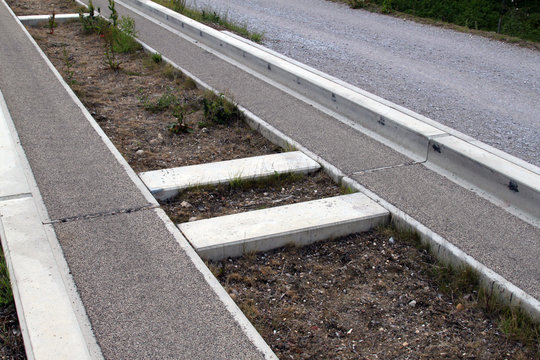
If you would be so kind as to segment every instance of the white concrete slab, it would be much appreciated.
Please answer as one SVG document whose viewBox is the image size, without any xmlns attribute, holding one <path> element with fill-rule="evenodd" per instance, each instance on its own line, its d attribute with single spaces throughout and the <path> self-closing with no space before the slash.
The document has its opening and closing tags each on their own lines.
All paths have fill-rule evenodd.
<svg viewBox="0 0 540 360">
<path fill-rule="evenodd" d="M 0 180 L 0 199 L 30 193 L 30 190 L 24 172 L 20 164 L 15 142 L 8 125 L 11 120 L 10 115 L 2 95 L 0 92 Z"/>
<path fill-rule="evenodd" d="M 360 193 L 347 195 L 254 211 L 191 222 L 177 225 L 201 257 L 214 260 L 237 256 L 250 252 L 264 251 L 292 244 L 302 246 L 316 241 L 368 230 L 374 226 L 389 221 L 389 212 L 372 200 Z"/>
<path fill-rule="evenodd" d="M 88 348 L 64 285 L 63 279 L 58 269 L 47 235 L 32 197 L 0 201 L 0 236 L 9 270 L 20 322 L 24 338 L 26 351 L 29 359 L 91 359 Z"/>
<path fill-rule="evenodd" d="M 19 20 L 25 25 L 30 26 L 37 26 L 41 24 L 47 24 L 52 13 L 48 15 L 30 15 L 18 16 Z M 73 20 L 79 20 L 79 13 L 72 13 L 70 14 L 55 14 L 55 23 L 62 23 Z"/>
<path fill-rule="evenodd" d="M 299 151 L 253 157 L 189 166 L 140 173 L 139 176 L 156 198 L 163 200 L 173 197 L 181 190 L 196 186 L 212 185 L 229 182 L 233 180 L 254 180 L 278 174 L 293 173 L 307 173 L 316 171 L 320 168 L 319 164 Z"/>
</svg>

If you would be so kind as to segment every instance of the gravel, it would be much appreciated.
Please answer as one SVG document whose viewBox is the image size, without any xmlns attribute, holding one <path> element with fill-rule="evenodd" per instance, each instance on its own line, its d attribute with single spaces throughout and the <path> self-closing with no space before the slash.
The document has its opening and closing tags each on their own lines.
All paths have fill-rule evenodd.
<svg viewBox="0 0 540 360">
<path fill-rule="evenodd" d="M 198 0 L 196 6 L 216 9 L 233 21 L 246 24 L 250 30 L 264 33 L 264 45 L 270 48 L 455 129 L 540 167 L 540 52 L 480 37 L 359 10 L 353 10 L 342 4 L 321 0 L 275 0 L 270 2 L 261 0 Z"/>
</svg>

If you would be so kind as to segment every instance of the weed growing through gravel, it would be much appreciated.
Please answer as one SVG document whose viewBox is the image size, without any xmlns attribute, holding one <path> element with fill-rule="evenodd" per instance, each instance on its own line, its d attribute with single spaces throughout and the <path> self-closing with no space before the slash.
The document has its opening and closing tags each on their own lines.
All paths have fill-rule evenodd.
<svg viewBox="0 0 540 360">
<path fill-rule="evenodd" d="M 225 98 L 224 94 L 221 93 L 216 95 L 215 93 L 208 91 L 205 94 L 203 101 L 203 107 L 205 118 L 213 123 L 223 125 L 229 124 L 234 121 L 243 119 L 243 115 L 236 105 Z"/>
<path fill-rule="evenodd" d="M 135 39 L 136 33 L 135 26 L 135 22 L 131 17 L 123 17 L 118 21 L 118 14 L 115 8 L 115 1 L 109 0 L 109 8 L 111 12 L 109 17 L 110 23 L 94 14 L 94 7 L 92 1 L 89 2 L 87 10 L 90 13 L 86 16 L 81 8 L 79 15 L 79 19 L 85 33 L 89 34 L 94 33 L 99 34 L 104 40 L 104 64 L 108 66 L 111 70 L 116 71 L 120 69 L 121 62 L 117 57 L 117 53 L 132 53 L 143 48 Z"/>
<path fill-rule="evenodd" d="M 73 64 L 72 58 L 71 56 L 65 48 L 63 48 L 63 54 L 64 62 L 66 70 L 67 82 L 71 85 L 77 84 L 76 83 L 74 79 L 74 71 L 72 70 Z"/>
<path fill-rule="evenodd" d="M 53 10 L 52 14 L 48 19 L 48 24 L 49 32 L 50 34 L 54 34 L 54 29 L 57 25 L 55 18 L 56 14 L 54 10 Z"/>
<path fill-rule="evenodd" d="M 151 56 L 152 61 L 157 64 L 162 63 L 162 55 L 158 53 L 152 53 Z"/>
</svg>

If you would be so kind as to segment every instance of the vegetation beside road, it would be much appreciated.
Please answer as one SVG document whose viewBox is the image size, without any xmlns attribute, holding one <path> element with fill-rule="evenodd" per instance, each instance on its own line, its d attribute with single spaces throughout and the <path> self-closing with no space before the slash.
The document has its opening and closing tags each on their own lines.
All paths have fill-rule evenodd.
<svg viewBox="0 0 540 360">
<path fill-rule="evenodd" d="M 476 0 L 472 1 L 462 0 L 439 1 L 433 0 L 338 0 L 346 3 L 353 8 L 364 8 L 368 10 L 383 13 L 392 13 L 399 16 L 404 16 L 411 20 L 426 19 L 443 23 L 434 25 L 451 24 L 459 26 L 456 30 L 463 30 L 468 29 L 492 32 L 496 34 L 495 38 L 512 42 L 519 42 L 513 37 L 534 42 L 540 42 L 540 2 L 536 0 L 503 0 L 499 1 L 489 0 Z"/>
<path fill-rule="evenodd" d="M 226 13 L 222 14 L 215 10 L 210 8 L 201 9 L 190 7 L 186 5 L 186 0 L 152 0 L 155 2 L 171 9 L 183 15 L 210 26 L 228 30 L 252 41 L 259 43 L 263 40 L 263 35 L 260 33 L 249 31 L 245 25 L 236 23 L 229 21 Z"/>
</svg>

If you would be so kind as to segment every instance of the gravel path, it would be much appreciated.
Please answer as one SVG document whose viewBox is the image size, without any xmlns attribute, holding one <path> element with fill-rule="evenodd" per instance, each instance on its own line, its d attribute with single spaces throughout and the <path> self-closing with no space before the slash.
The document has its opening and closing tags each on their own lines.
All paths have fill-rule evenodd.
<svg viewBox="0 0 540 360">
<path fill-rule="evenodd" d="M 264 45 L 359 87 L 435 120 L 540 167 L 540 52 L 478 37 L 359 10 L 353 10 L 344 5 L 322 0 L 200 0 L 195 3 L 200 7 L 211 7 L 227 14 L 229 19 L 247 24 L 249 29 L 265 33 Z"/>
</svg>

